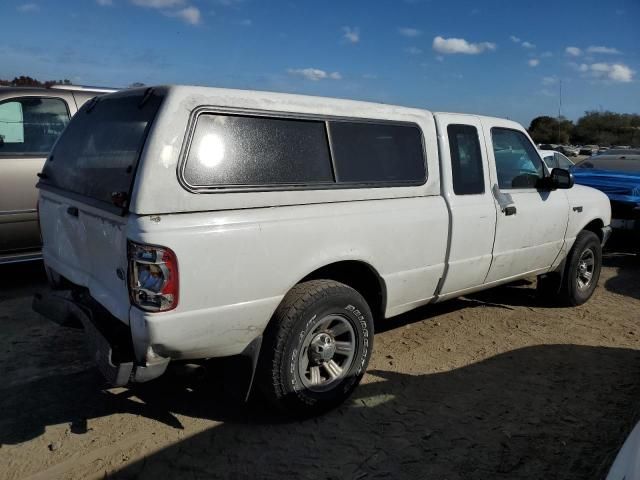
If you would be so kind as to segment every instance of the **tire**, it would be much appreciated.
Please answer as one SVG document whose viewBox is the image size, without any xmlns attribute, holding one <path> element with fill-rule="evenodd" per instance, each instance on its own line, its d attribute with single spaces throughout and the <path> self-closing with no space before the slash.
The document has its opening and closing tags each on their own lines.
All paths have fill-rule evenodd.
<svg viewBox="0 0 640 480">
<path fill-rule="evenodd" d="M 600 241 L 597 235 L 590 231 L 583 230 L 579 233 L 573 246 L 567 258 L 562 286 L 561 297 L 566 303 L 572 306 L 577 306 L 585 303 L 592 295 L 597 285 L 600 274 L 602 262 L 602 250 Z"/>
<path fill-rule="evenodd" d="M 373 320 L 371 310 L 362 296 L 349 286 L 330 280 L 313 280 L 296 285 L 286 296 L 276 311 L 264 336 L 257 373 L 257 385 L 265 399 L 290 415 L 305 417 L 320 414 L 337 406 L 347 399 L 359 383 L 365 372 L 370 358 L 373 345 Z"/>
</svg>

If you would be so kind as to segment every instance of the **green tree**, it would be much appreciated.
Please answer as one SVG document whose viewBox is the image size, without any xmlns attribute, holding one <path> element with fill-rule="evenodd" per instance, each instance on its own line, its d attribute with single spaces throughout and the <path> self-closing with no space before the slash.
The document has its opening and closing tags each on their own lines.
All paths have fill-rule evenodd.
<svg viewBox="0 0 640 480">
<path fill-rule="evenodd" d="M 625 145 L 640 146 L 640 115 L 636 114 L 621 114 L 608 111 L 601 112 L 595 111 L 587 111 L 585 115 L 578 120 L 574 129 L 573 137 L 577 143 L 589 143 L 606 146 L 613 145 Z"/>
<path fill-rule="evenodd" d="M 574 127 L 572 122 L 563 117 L 559 119 L 548 116 L 541 116 L 533 119 L 528 130 L 530 134 L 536 143 L 544 143 L 565 144 L 569 143 L 572 131 Z"/>
</svg>

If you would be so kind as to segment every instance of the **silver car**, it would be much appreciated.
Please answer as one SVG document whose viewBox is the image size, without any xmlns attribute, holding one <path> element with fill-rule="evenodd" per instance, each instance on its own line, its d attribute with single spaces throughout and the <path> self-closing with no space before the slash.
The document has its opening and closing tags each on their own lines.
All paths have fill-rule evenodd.
<svg viewBox="0 0 640 480">
<path fill-rule="evenodd" d="M 0 264 L 39 259 L 41 243 L 39 233 L 36 208 L 37 200 L 37 191 L 35 187 L 39 173 L 53 145 L 66 126 L 70 119 L 84 103 L 97 95 L 115 90 L 64 85 L 47 88 L 0 87 Z"/>
</svg>

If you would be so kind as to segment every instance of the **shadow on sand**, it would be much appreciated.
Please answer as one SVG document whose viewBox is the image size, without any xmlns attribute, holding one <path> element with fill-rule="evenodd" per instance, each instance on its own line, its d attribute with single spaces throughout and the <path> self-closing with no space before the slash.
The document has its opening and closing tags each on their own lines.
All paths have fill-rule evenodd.
<svg viewBox="0 0 640 480">
<path fill-rule="evenodd" d="M 1 410 L 13 413 L 0 419 L 0 443 L 16 444 L 41 435 L 46 426 L 68 422 L 77 434 L 86 429 L 86 419 L 124 412 L 155 419 L 176 428 L 183 428 L 175 414 L 219 420 L 224 423 L 170 446 L 112 474 L 116 478 L 389 478 L 507 479 L 518 478 L 556 478 L 569 479 L 602 478 L 634 419 L 629 417 L 639 397 L 640 352 L 636 350 L 568 345 L 545 345 L 514 350 L 456 370 L 417 376 L 375 370 L 344 406 L 321 417 L 302 421 L 290 421 L 274 416 L 258 400 L 247 406 L 227 402 L 219 395 L 203 387 L 194 390 L 169 378 L 115 395 L 101 388 L 101 381 L 93 370 L 60 377 L 50 377 L 0 391 Z M 134 395 L 144 403 L 130 399 Z"/>
</svg>

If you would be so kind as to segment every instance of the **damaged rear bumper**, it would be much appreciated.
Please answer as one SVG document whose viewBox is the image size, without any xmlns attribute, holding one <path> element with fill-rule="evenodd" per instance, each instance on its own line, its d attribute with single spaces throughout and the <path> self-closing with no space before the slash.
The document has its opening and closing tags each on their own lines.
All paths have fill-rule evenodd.
<svg viewBox="0 0 640 480">
<path fill-rule="evenodd" d="M 54 290 L 50 288 L 34 296 L 33 309 L 45 317 L 64 327 L 84 328 L 90 352 L 104 378 L 114 386 L 122 386 L 132 382 L 136 383 L 148 381 L 163 375 L 171 358 L 158 356 L 149 346 L 143 361 L 137 361 L 134 351 L 130 328 L 114 317 L 86 293 L 72 290 Z"/>
</svg>

